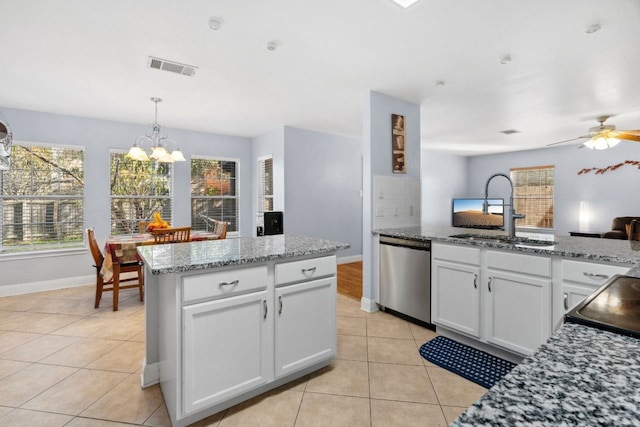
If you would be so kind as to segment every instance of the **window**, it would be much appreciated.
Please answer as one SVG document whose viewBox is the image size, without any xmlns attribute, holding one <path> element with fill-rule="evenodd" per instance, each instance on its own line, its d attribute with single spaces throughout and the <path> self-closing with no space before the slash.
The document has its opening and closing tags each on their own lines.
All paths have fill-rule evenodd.
<svg viewBox="0 0 640 427">
<path fill-rule="evenodd" d="M 264 212 L 273 211 L 274 209 L 273 174 L 273 158 L 270 156 L 258 160 L 258 173 L 259 181 L 258 185 L 259 189 L 258 200 L 258 214 L 260 215 Z"/>
<path fill-rule="evenodd" d="M 154 213 L 159 212 L 164 220 L 171 222 L 172 218 L 172 166 L 168 163 L 160 163 L 153 161 L 137 161 L 126 157 L 126 153 L 113 151 L 110 156 L 110 183 L 111 205 L 111 234 L 130 234 L 139 232 L 139 221 L 151 221 Z"/>
<path fill-rule="evenodd" d="M 191 207 L 192 229 L 197 230 L 212 230 L 213 220 L 229 221 L 228 232 L 235 232 L 239 231 L 238 224 L 239 213 L 238 170 L 239 166 L 237 160 L 203 158 L 191 157 Z"/>
<path fill-rule="evenodd" d="M 84 243 L 84 149 L 55 146 L 27 145 L 13 144 L 11 151 L 11 169 L 2 171 L 0 178 L 2 191 L 0 198 L 2 206 L 2 239 L 0 245 L 0 252 L 12 252 L 83 247 Z"/>
<path fill-rule="evenodd" d="M 525 215 L 524 219 L 517 220 L 518 227 L 553 228 L 554 224 L 554 166 L 539 166 L 541 167 L 519 168 L 511 169 L 511 176 L 514 186 L 514 203 L 516 212 Z"/>
</svg>

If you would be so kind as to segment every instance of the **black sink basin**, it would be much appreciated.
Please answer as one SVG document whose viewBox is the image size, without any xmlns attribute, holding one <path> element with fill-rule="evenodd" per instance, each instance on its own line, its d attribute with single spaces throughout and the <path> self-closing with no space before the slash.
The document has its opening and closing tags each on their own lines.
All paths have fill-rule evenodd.
<svg viewBox="0 0 640 427">
<path fill-rule="evenodd" d="M 462 239 L 472 241 L 479 241 L 499 243 L 504 244 L 518 246 L 538 246 L 536 247 L 552 246 L 556 244 L 557 242 L 550 240 L 541 240 L 522 237 L 511 237 L 504 235 L 494 235 L 472 234 L 467 233 L 448 236 L 452 238 Z"/>
</svg>

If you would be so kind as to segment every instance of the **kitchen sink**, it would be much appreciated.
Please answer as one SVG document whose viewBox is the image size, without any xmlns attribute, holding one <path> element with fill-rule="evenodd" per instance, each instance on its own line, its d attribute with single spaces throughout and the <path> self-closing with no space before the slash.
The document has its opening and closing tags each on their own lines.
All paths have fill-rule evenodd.
<svg viewBox="0 0 640 427">
<path fill-rule="evenodd" d="M 536 247 L 552 246 L 556 244 L 557 242 L 550 240 L 542 240 L 523 237 L 510 237 L 506 235 L 494 235 L 472 234 L 466 233 L 468 234 L 462 234 L 452 235 L 448 237 L 454 238 L 475 241 L 499 243 L 504 244 L 518 246 L 538 246 Z"/>
</svg>

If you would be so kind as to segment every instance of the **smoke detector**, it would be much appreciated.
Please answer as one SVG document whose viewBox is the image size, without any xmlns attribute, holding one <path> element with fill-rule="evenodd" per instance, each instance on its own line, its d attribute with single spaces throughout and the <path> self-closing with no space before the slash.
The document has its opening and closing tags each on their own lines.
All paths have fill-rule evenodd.
<svg viewBox="0 0 640 427">
<path fill-rule="evenodd" d="M 164 59 L 149 56 L 148 67 L 155 69 L 162 70 L 171 72 L 192 77 L 195 73 L 198 67 Z"/>
</svg>

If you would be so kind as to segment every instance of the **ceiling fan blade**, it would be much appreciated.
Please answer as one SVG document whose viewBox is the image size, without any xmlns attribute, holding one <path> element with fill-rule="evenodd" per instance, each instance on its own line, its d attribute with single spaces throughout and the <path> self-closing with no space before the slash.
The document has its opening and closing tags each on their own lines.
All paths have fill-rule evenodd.
<svg viewBox="0 0 640 427">
<path fill-rule="evenodd" d="M 623 131 L 618 131 L 618 135 L 615 137 L 619 139 L 629 140 L 633 141 L 640 142 L 640 130 L 627 130 Z"/>
<path fill-rule="evenodd" d="M 556 142 L 545 145 L 547 146 L 552 146 L 560 144 L 578 140 L 583 139 L 589 138 L 593 137 L 590 135 L 586 135 L 588 136 L 582 136 L 575 138 L 570 139 Z"/>
</svg>

